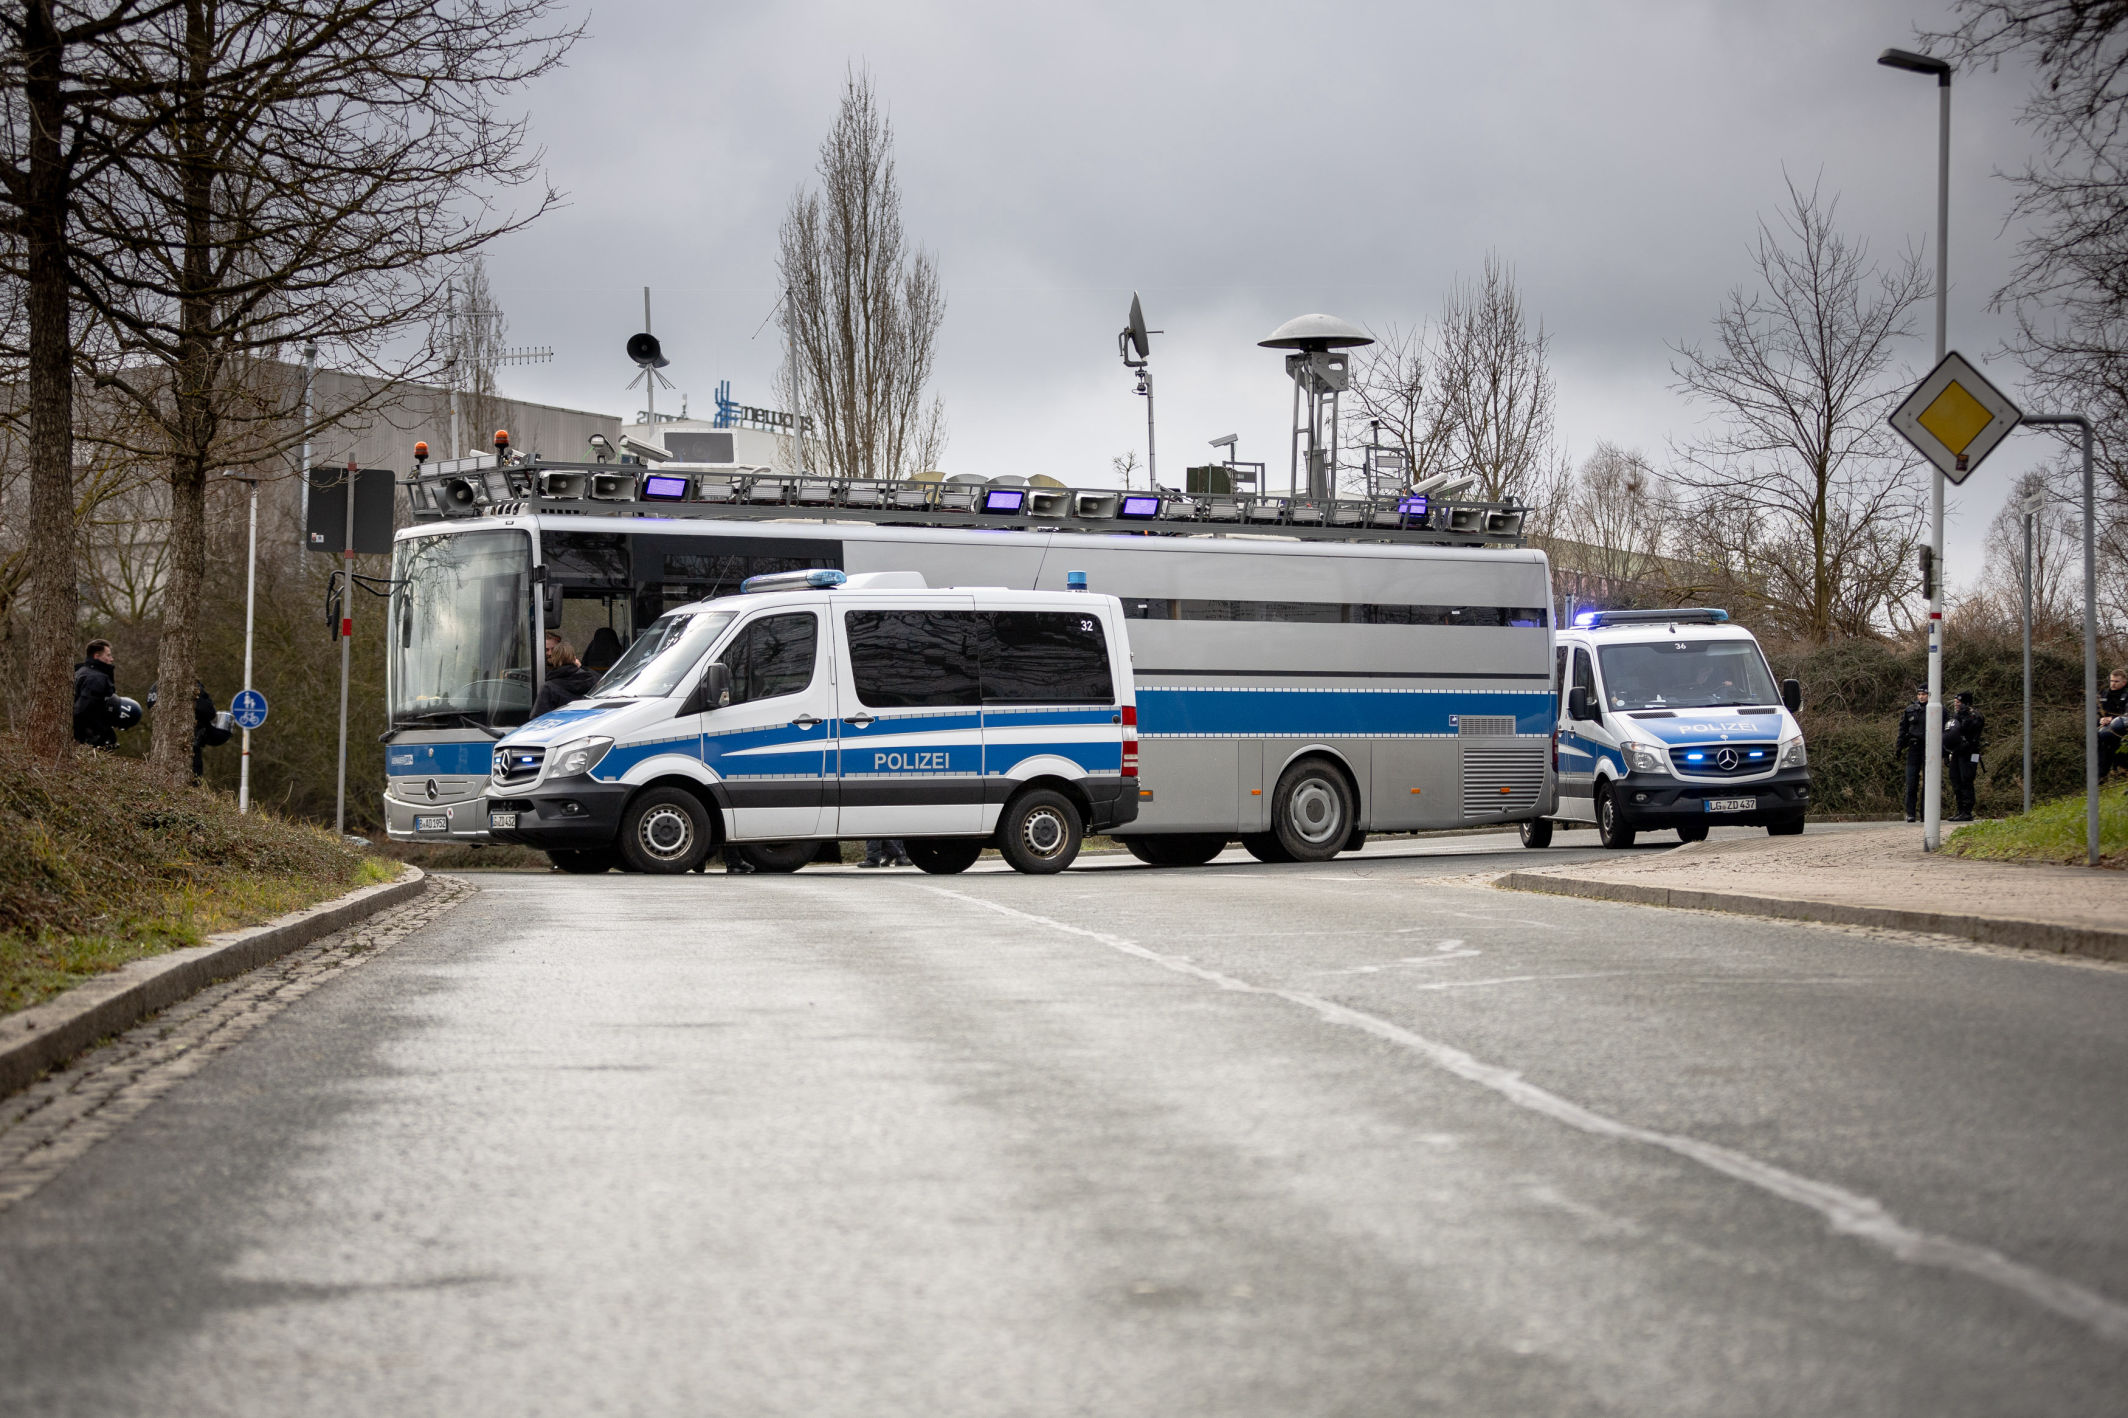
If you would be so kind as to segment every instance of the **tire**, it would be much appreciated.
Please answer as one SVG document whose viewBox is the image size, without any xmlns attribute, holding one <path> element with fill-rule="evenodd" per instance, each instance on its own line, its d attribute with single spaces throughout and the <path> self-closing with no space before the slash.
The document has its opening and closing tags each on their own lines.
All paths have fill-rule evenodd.
<svg viewBox="0 0 2128 1418">
<path fill-rule="evenodd" d="M 1782 836 L 1799 835 L 1804 832 L 1806 819 L 1800 815 L 1791 819 L 1768 824 L 1767 830 L 1770 836 Z"/>
<path fill-rule="evenodd" d="M 1006 805 L 999 824 L 998 837 L 1001 853 L 1015 870 L 1030 874 L 1054 874 L 1067 868 L 1078 854 L 1083 838 L 1083 825 L 1078 808 L 1066 795 L 1051 789 L 1037 788 L 1024 791 Z"/>
<path fill-rule="evenodd" d="M 619 848 L 625 866 L 649 874 L 681 874 L 696 869 L 711 849 L 710 821 L 700 801 L 692 793 L 670 787 L 649 789 L 632 800 L 622 817 Z"/>
<path fill-rule="evenodd" d="M 934 874 L 955 874 L 965 871 L 979 859 L 984 847 L 983 838 L 938 838 L 934 839 L 905 839 L 904 846 L 910 860 L 924 872 Z"/>
<path fill-rule="evenodd" d="M 1245 850 L 1258 861 L 1268 864 L 1288 863 L 1293 860 L 1274 833 L 1257 833 L 1243 835 L 1240 840 Z"/>
<path fill-rule="evenodd" d="M 1522 844 L 1527 848 L 1540 849 L 1549 847 L 1553 838 L 1554 824 L 1550 819 L 1533 819 L 1519 823 L 1519 833 Z"/>
<path fill-rule="evenodd" d="M 817 859 L 820 844 L 809 840 L 799 841 L 742 843 L 735 846 L 735 851 L 761 874 L 786 874 L 795 872 Z"/>
<path fill-rule="evenodd" d="M 554 866 L 563 872 L 573 874 L 604 874 L 619 865 L 619 854 L 611 847 L 579 850 L 550 850 L 547 854 Z"/>
<path fill-rule="evenodd" d="M 1681 842 L 1686 843 L 1695 843 L 1705 841 L 1709 834 L 1709 825 L 1704 823 L 1699 823 L 1680 827 L 1676 829 Z"/>
<path fill-rule="evenodd" d="M 1367 833 L 1360 830 L 1355 830 L 1347 838 L 1342 848 L 1343 852 L 1358 852 L 1364 850 L 1367 837 Z"/>
<path fill-rule="evenodd" d="M 1293 860 L 1307 862 L 1328 861 L 1342 851 L 1353 830 L 1356 814 L 1352 793 L 1342 773 L 1325 759 L 1304 759 L 1288 768 L 1280 779 L 1272 799 L 1272 832 Z"/>
<path fill-rule="evenodd" d="M 1204 865 L 1219 855 L 1226 847 L 1228 841 L 1224 836 L 1211 834 L 1172 834 L 1152 836 L 1140 836 L 1123 839 L 1127 849 L 1140 861 L 1156 867 L 1188 867 Z"/>
<path fill-rule="evenodd" d="M 1637 833 L 1635 829 L 1624 825 L 1623 814 L 1616 801 L 1616 795 L 1610 785 L 1605 785 L 1598 790 L 1595 807 L 1600 844 L 1607 849 L 1624 849 L 1633 846 Z"/>
</svg>

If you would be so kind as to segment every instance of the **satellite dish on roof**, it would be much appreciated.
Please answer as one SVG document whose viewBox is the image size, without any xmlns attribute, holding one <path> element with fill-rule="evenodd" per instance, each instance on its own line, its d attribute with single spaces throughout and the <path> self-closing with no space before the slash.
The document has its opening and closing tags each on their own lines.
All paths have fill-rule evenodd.
<svg viewBox="0 0 2128 1418">
<path fill-rule="evenodd" d="M 1375 343 L 1374 338 L 1343 320 L 1326 314 L 1317 313 L 1299 316 L 1282 324 L 1267 338 L 1259 342 L 1260 347 L 1312 351 L 1362 347 Z"/>
<path fill-rule="evenodd" d="M 651 369 L 668 367 L 671 362 L 662 355 L 659 341 L 651 333 L 643 332 L 630 337 L 626 345 L 626 351 L 629 358 L 641 368 Z"/>
<path fill-rule="evenodd" d="M 1146 326 L 1139 295 L 1134 290 L 1127 324 L 1122 334 L 1122 338 L 1141 361 L 1149 356 L 1149 332 Z"/>
</svg>

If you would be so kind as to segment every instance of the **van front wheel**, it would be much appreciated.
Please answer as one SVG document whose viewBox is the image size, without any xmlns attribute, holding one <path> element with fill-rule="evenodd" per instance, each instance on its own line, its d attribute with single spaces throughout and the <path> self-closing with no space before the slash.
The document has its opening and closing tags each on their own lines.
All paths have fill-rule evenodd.
<svg viewBox="0 0 2128 1418">
<path fill-rule="evenodd" d="M 1529 819 L 1519 824 L 1519 833 L 1522 844 L 1527 848 L 1538 849 L 1546 848 L 1551 845 L 1554 829 L 1552 821 L 1548 819 Z"/>
<path fill-rule="evenodd" d="M 1010 865 L 1020 872 L 1032 874 L 1054 874 L 1067 868 L 1078 854 L 1083 837 L 1083 827 L 1077 807 L 1068 797 L 1054 790 L 1037 788 L 1022 793 L 1007 804 L 999 825 L 999 849 Z"/>
<path fill-rule="evenodd" d="M 1596 813 L 1600 844 L 1607 849 L 1624 849 L 1633 846 L 1637 834 L 1635 829 L 1626 825 L 1623 813 L 1617 802 L 1617 794 L 1609 784 L 1597 790 Z"/>
<path fill-rule="evenodd" d="M 710 823 L 700 801 L 691 793 L 675 788 L 652 788 L 632 800 L 623 816 L 619 847 L 625 865 L 638 871 L 655 874 L 680 874 L 694 870 L 705 859 L 710 847 Z"/>
</svg>

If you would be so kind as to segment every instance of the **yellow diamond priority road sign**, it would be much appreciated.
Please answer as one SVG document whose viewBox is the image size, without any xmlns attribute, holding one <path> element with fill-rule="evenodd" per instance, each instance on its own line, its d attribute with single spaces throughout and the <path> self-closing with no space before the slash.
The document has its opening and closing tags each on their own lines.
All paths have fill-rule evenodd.
<svg viewBox="0 0 2128 1418">
<path fill-rule="evenodd" d="M 1889 418 L 1892 426 L 1954 483 L 1961 483 L 2021 420 L 2020 410 L 1959 354 L 1951 351 Z"/>
</svg>

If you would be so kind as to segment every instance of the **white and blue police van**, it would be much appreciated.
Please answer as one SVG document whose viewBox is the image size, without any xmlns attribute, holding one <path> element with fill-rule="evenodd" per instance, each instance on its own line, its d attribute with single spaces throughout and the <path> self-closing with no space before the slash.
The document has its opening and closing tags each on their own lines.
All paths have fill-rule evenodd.
<svg viewBox="0 0 2128 1418">
<path fill-rule="evenodd" d="M 729 845 L 761 871 L 795 871 L 836 839 L 902 838 L 914 863 L 933 873 L 962 872 L 993 844 L 1015 869 L 1045 875 L 1069 866 L 1087 832 L 1109 832 L 1137 815 L 1136 711 L 1123 611 L 1117 599 L 1083 590 L 930 589 L 920 573 L 811 569 L 751 577 L 738 594 L 675 607 L 645 627 L 588 697 L 527 722 L 494 743 L 486 812 L 491 837 L 544 849 L 565 871 L 679 873 L 701 868 L 714 849 Z"/>
<path fill-rule="evenodd" d="M 1776 682 L 1757 639 L 1717 608 L 1583 612 L 1555 636 L 1557 715 L 1554 736 L 1556 799 L 1552 813 L 1521 825 L 1523 841 L 1534 848 L 1549 845 L 1554 824 L 1594 824 L 1605 847 L 1628 848 L 1641 831 L 1674 829 L 1684 842 L 1702 841 L 1714 825 L 1764 826 L 1772 836 L 1801 833 L 1811 800 L 1807 750 L 1795 714 L 1802 702 L 1798 681 Z"/>
</svg>

